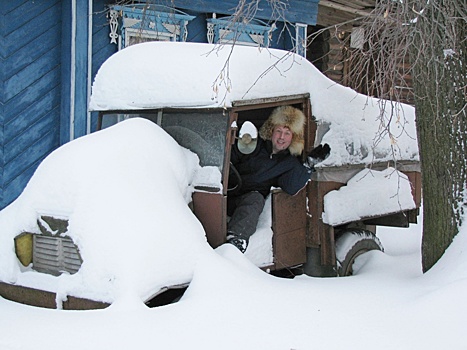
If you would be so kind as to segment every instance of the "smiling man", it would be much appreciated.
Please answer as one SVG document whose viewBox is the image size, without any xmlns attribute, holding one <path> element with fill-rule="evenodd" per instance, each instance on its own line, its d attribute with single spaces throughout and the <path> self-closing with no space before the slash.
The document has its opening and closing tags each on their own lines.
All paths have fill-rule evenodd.
<svg viewBox="0 0 467 350">
<path fill-rule="evenodd" d="M 232 147 L 231 162 L 241 178 L 241 185 L 238 190 L 228 196 L 227 212 L 231 218 L 228 225 L 227 241 L 235 246 L 242 252 L 246 251 L 250 236 L 255 232 L 259 217 L 262 211 L 267 197 L 272 187 L 279 187 L 290 195 L 298 193 L 307 183 L 310 179 L 312 168 L 303 165 L 298 157 L 302 154 L 304 147 L 304 134 L 305 116 L 302 111 L 291 106 L 282 106 L 273 110 L 270 116 L 260 129 L 256 147 L 251 153 L 245 154 L 240 151 L 237 143 Z M 329 147 L 325 150 L 329 153 Z"/>
</svg>

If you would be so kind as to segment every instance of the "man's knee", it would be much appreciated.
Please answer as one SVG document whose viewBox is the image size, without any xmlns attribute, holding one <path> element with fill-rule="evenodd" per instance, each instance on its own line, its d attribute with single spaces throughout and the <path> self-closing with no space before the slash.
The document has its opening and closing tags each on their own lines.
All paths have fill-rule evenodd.
<svg viewBox="0 0 467 350">
<path fill-rule="evenodd" d="M 265 200 L 264 196 L 260 193 L 256 191 L 254 191 L 245 194 L 243 200 L 246 203 L 255 204 L 259 206 L 257 207 L 264 207 L 265 201 Z"/>
</svg>

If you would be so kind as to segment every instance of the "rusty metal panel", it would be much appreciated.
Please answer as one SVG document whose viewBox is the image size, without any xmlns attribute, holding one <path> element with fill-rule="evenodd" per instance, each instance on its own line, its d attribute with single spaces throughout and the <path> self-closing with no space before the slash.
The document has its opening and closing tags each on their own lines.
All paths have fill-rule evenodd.
<svg viewBox="0 0 467 350">
<path fill-rule="evenodd" d="M 0 282 L 0 295 L 4 298 L 8 300 L 18 302 L 27 305 L 55 309 L 56 307 L 55 297 L 55 293 L 23 287 L 22 286 L 12 285 L 6 283 Z"/>
<path fill-rule="evenodd" d="M 303 111 L 306 116 L 305 135 L 305 142 L 304 157 L 311 152 L 314 147 L 316 136 L 317 128 L 317 124 L 312 115 L 311 104 L 309 99 L 303 104 Z"/>
<path fill-rule="evenodd" d="M 108 303 L 100 302 L 87 299 L 73 297 L 71 296 L 67 296 L 67 300 L 63 302 L 63 309 L 66 310 L 85 310 L 102 309 L 106 308 L 111 305 Z"/>
<path fill-rule="evenodd" d="M 276 269 L 294 266 L 306 262 L 306 191 L 304 190 L 293 196 L 279 190 L 275 190 L 272 194 L 272 208 L 273 214 L 272 218 L 273 238 L 273 252 L 275 267 Z"/>
<path fill-rule="evenodd" d="M 273 221 L 273 228 L 274 234 L 279 234 L 302 228 L 306 226 L 306 191 L 303 190 L 293 196 L 287 194 L 287 193 L 280 190 L 275 190 L 272 195 Z"/>
<path fill-rule="evenodd" d="M 421 204 L 421 172 L 417 172 L 413 171 L 415 172 L 404 172 L 405 175 L 407 175 L 411 184 L 411 187 L 413 198 L 417 208 L 419 208 Z"/>
<path fill-rule="evenodd" d="M 319 190 L 319 182 L 315 181 L 310 181 L 307 186 L 308 204 L 308 209 L 309 213 L 307 225 L 307 247 L 313 247 L 318 248 L 320 245 L 320 228 L 323 224 L 321 220 L 321 215 L 323 210 L 323 206 L 322 201 L 318 196 Z"/>
<path fill-rule="evenodd" d="M 324 210 L 324 195 L 333 190 L 337 190 L 345 184 L 334 182 L 312 181 L 307 184 L 308 206 L 309 214 L 307 232 L 307 246 L 312 247 L 317 247 L 321 244 L 321 240 L 326 230 L 325 226 L 329 226 L 322 222 L 322 214 Z"/>
<path fill-rule="evenodd" d="M 322 231 L 321 244 L 321 264 L 324 266 L 335 266 L 336 264 L 335 240 L 334 228 L 328 225 L 324 225 L 324 230 Z"/>
<path fill-rule="evenodd" d="M 324 265 L 334 266 L 336 264 L 335 251 L 334 228 L 322 222 L 322 214 L 324 210 L 324 197 L 328 192 L 338 189 L 344 185 L 343 183 L 333 182 L 311 181 L 308 185 L 308 196 L 309 212 L 310 216 L 308 221 L 307 234 L 307 247 L 320 248 L 321 256 L 321 264 Z"/>
<path fill-rule="evenodd" d="M 52 309 L 57 309 L 56 300 L 56 294 L 52 292 L 35 289 L 16 285 L 11 285 L 6 283 L 0 282 L 0 295 L 4 298 L 8 300 L 21 303 L 27 305 Z M 67 301 L 63 302 L 63 309 L 68 310 L 79 310 L 102 309 L 108 307 L 110 304 L 87 299 L 68 296 Z"/>
<path fill-rule="evenodd" d="M 276 269 L 290 267 L 304 263 L 306 260 L 306 251 L 305 236 L 306 232 L 305 227 L 293 231 L 280 234 L 274 233 L 273 238 L 274 263 Z"/>
<path fill-rule="evenodd" d="M 225 242 L 226 236 L 226 209 L 227 197 L 219 193 L 197 192 L 193 192 L 193 209 L 196 216 L 203 226 L 204 230 L 205 230 L 208 243 L 214 248 L 218 247 Z"/>
</svg>

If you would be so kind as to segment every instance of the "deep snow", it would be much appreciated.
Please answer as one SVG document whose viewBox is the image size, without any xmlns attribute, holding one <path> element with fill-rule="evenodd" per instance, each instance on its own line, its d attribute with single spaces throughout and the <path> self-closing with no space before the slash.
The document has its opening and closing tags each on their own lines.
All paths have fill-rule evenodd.
<svg viewBox="0 0 467 350">
<path fill-rule="evenodd" d="M 111 303 L 147 301 L 163 287 L 186 283 L 191 280 L 195 264 L 200 257 L 211 252 L 204 235 L 204 230 L 188 207 L 194 186 L 200 183 L 221 188 L 221 175 L 217 167 L 201 167 L 197 155 L 182 147 L 157 124 L 143 118 L 132 118 L 105 129 L 70 142 L 53 152 L 42 162 L 19 198 L 0 213 L 0 281 L 56 292 L 59 301 L 69 295 Z M 326 222 L 341 223 L 359 219 L 359 215 L 397 212 L 400 207 L 411 208 L 415 206 L 407 179 L 393 169 L 389 168 L 383 171 L 363 170 L 343 188 L 325 195 Z M 66 274 L 56 277 L 37 272 L 18 263 L 14 248 L 14 238 L 24 232 L 40 233 L 37 221 L 43 214 L 68 219 L 68 235 L 77 245 L 84 263 L 76 274 Z M 249 260 L 259 267 L 273 263 L 270 201 L 269 197 L 255 234 L 246 253 Z M 366 197 L 369 191 L 376 193 L 373 200 L 358 201 Z"/>
<path fill-rule="evenodd" d="M 387 253 L 371 252 L 366 263 L 356 276 L 344 278 L 322 278 L 300 277 L 293 280 L 285 280 L 270 276 L 254 267 L 233 247 L 223 246 L 214 253 L 205 254 L 195 265 L 193 280 L 183 299 L 176 304 L 150 309 L 140 304 L 120 304 L 98 311 L 62 311 L 35 308 L 0 299 L 0 327 L 2 334 L 0 345 L 1 350 L 30 349 L 130 349 L 371 349 L 465 349 L 467 345 L 464 333 L 467 322 L 467 307 L 464 300 L 467 290 L 467 259 L 465 253 L 467 231 L 463 229 L 441 260 L 431 271 L 422 276 L 420 266 L 420 225 L 411 229 L 397 230 L 384 230 L 380 235 Z"/>
<path fill-rule="evenodd" d="M 84 311 L 47 310 L 23 305 L 0 299 L 0 349 L 70 349 L 127 348 L 211 349 L 465 349 L 467 345 L 464 334 L 467 323 L 467 304 L 464 300 L 467 289 L 467 258 L 465 252 L 467 233 L 464 227 L 439 263 L 424 276 L 421 272 L 421 225 L 416 225 L 409 229 L 381 229 L 379 235 L 387 252 L 370 252 L 356 261 L 361 267 L 355 276 L 343 278 L 317 278 L 302 276 L 289 280 L 271 276 L 259 269 L 233 246 L 225 245 L 213 250 L 208 247 L 196 221 L 186 209 L 186 188 L 179 185 L 190 183 L 182 169 L 187 169 L 194 155 L 180 148 L 155 125 L 144 120 L 132 119 L 92 135 L 73 141 L 57 151 L 43 163 L 21 197 L 11 206 L 1 212 L 2 242 L 1 268 L 3 279 L 7 271 L 19 282 L 29 280 L 37 284 L 41 274 L 32 271 L 21 273 L 7 238 L 13 235 L 5 229 L 23 229 L 30 219 L 34 222 L 36 208 L 54 205 L 75 205 L 70 223 L 70 232 L 82 249 L 86 265 L 75 275 L 41 280 L 66 289 L 76 287 L 76 277 L 90 293 L 107 291 L 115 302 L 106 310 Z M 153 131 L 168 145 L 172 145 L 171 154 L 178 154 L 172 164 L 165 163 L 164 172 L 149 165 L 153 153 L 140 156 L 149 163 L 140 162 L 130 155 L 126 161 L 132 161 L 133 167 L 114 168 L 126 155 L 106 163 L 105 156 L 125 152 L 112 141 L 107 146 L 104 141 L 135 131 L 141 136 L 142 129 Z M 191 285 L 179 303 L 148 309 L 141 300 L 148 292 L 148 282 L 179 281 L 187 276 L 192 277 Z M 114 237 L 115 256 L 100 254 L 90 244 Z M 73 154 L 84 162 L 90 161 L 89 168 L 81 164 L 61 166 L 66 159 L 61 156 Z M 78 186 L 74 171 L 97 182 L 93 187 Z M 109 196 L 108 184 L 119 194 L 103 202 L 101 196 Z M 166 217 L 157 216 L 156 222 L 147 210 L 161 210 Z M 168 181 L 163 188 L 153 187 L 153 182 L 161 178 Z M 109 178 L 105 169 L 111 172 L 119 170 L 122 177 Z M 145 224 L 128 223 L 129 217 L 142 219 Z M 149 241 L 148 228 L 158 238 Z M 172 203 L 166 204 L 167 196 L 175 196 Z M 171 238 L 159 233 L 169 229 Z M 105 231 L 105 223 L 111 225 L 112 231 Z M 88 156 L 91 151 L 97 154 L 97 159 Z M 164 209 L 157 205 L 162 202 L 168 206 Z M 70 176 L 64 181 L 60 172 Z M 148 138 L 140 137 L 141 142 L 148 142 Z M 169 178 L 178 177 L 177 181 L 170 182 Z M 101 183 L 98 174 L 104 175 Z M 128 139 L 137 143 L 133 136 Z"/>
<path fill-rule="evenodd" d="M 270 256 L 248 251 L 245 256 L 228 244 L 213 250 L 206 243 L 201 226 L 186 206 L 194 184 L 221 181 L 215 168 L 199 168 L 195 154 L 180 147 L 157 126 L 142 120 L 134 119 L 69 143 L 54 152 L 43 162 L 19 199 L 0 213 L 0 281 L 60 290 L 60 296 L 68 293 L 114 301 L 106 310 L 84 311 L 47 310 L 18 304 L 0 298 L 0 349 L 152 349 L 466 349 L 467 343 L 464 334 L 467 323 L 467 304 L 464 300 L 467 290 L 467 228 L 463 228 L 441 260 L 426 274 L 421 273 L 421 224 L 407 229 L 380 229 L 378 233 L 386 252 L 371 252 L 359 258 L 356 276 L 342 278 L 317 278 L 302 276 L 289 280 L 271 276 L 255 267 Z M 84 262 L 80 272 L 72 276 L 51 277 L 20 267 L 15 255 L 12 240 L 19 232 L 35 230 L 37 215 L 57 213 L 70 219 L 69 234 L 80 247 Z M 350 111 L 329 99 L 331 86 L 318 90 L 319 82 L 330 83 L 318 77 L 311 83 L 316 115 L 321 119 L 337 118 L 336 129 L 323 137 L 344 142 L 350 138 L 348 114 L 359 110 L 357 134 L 362 149 L 370 147 L 367 136 L 374 135 L 373 119 L 367 117 L 374 108 L 362 109 L 363 100 L 350 90 L 333 85 L 335 98 L 360 103 Z M 191 280 L 190 286 L 179 303 L 151 309 L 141 302 L 162 285 Z M 414 158 L 416 139 L 411 136 L 400 142 L 403 154 Z M 330 162 L 339 163 L 346 151 L 336 146 Z M 384 150 L 391 149 L 391 139 L 379 144 Z M 365 176 L 358 184 L 382 177 Z M 210 104 L 213 91 L 210 84 L 206 91 Z M 270 52 L 260 56 L 270 65 Z M 265 228 L 259 241 L 267 240 L 268 232 Z M 364 120 L 370 120 L 372 128 L 364 129 Z M 267 217 L 262 217 L 262 227 L 270 225 Z M 366 187 L 355 185 L 355 191 Z"/>
</svg>

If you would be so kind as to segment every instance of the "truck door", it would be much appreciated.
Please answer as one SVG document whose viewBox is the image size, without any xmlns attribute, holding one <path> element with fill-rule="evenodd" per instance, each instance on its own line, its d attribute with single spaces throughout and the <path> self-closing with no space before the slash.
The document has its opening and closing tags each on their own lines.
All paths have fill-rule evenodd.
<svg viewBox="0 0 467 350">
<path fill-rule="evenodd" d="M 300 192 L 293 196 L 290 195 L 281 190 L 274 190 L 272 193 L 272 217 L 273 239 L 273 253 L 275 269 L 280 269 L 295 266 L 306 262 L 306 191 L 304 187 Z"/>
</svg>

